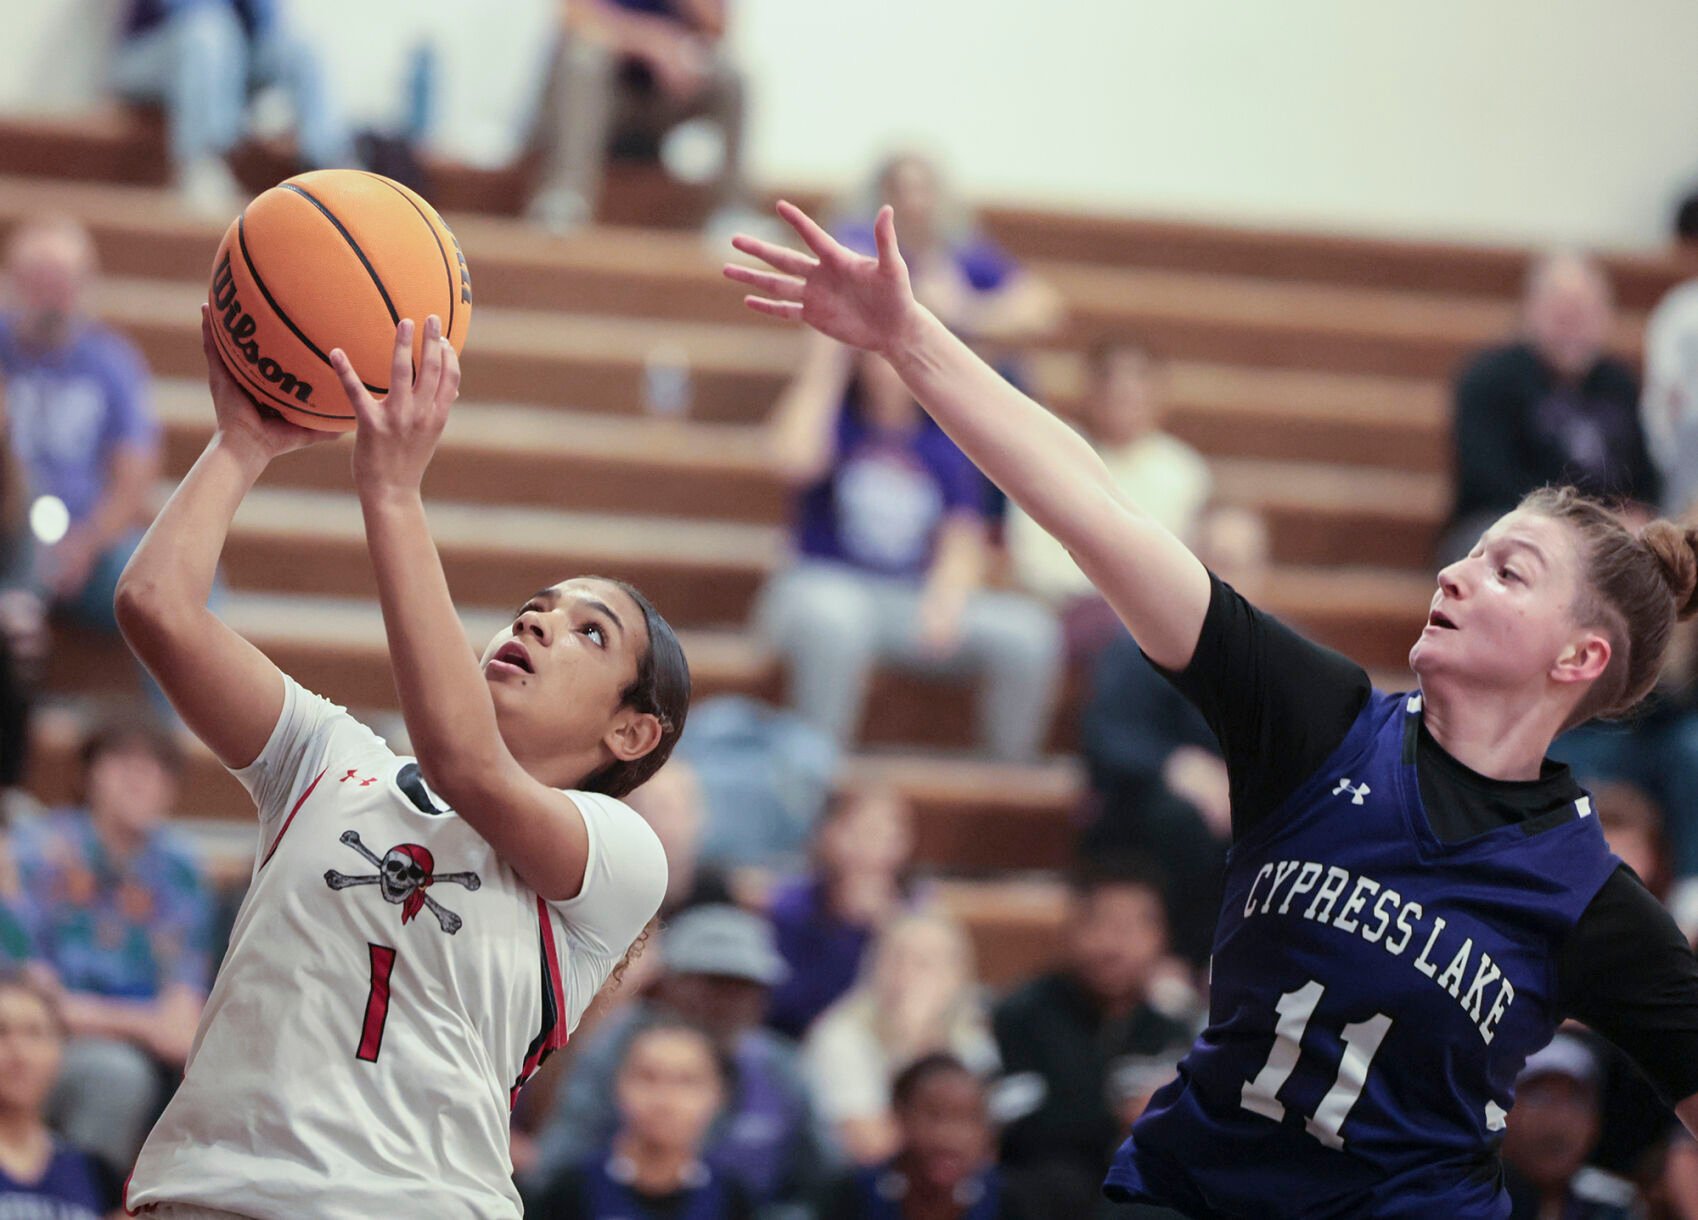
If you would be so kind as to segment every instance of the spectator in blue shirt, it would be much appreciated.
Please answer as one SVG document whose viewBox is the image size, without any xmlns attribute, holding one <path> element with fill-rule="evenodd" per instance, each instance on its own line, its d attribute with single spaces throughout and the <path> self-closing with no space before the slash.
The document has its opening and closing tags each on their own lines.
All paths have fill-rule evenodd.
<svg viewBox="0 0 1698 1220">
<path fill-rule="evenodd" d="M 0 1220 L 100 1220 L 120 1205 L 117 1176 L 83 1151 L 57 1138 L 44 1120 L 44 1106 L 58 1076 L 67 1033 L 56 1000 L 48 989 L 17 974 L 0 976 Z"/>
<path fill-rule="evenodd" d="M 21 916 L 30 936 L 32 956 L 48 968 L 64 989 L 63 1008 L 72 1037 L 52 1111 L 66 1135 L 118 1166 L 128 1165 L 158 1109 L 162 1073 L 176 1073 L 185 1062 L 210 982 L 212 905 L 196 861 L 186 843 L 165 822 L 176 800 L 182 760 L 173 738 L 164 731 L 134 720 L 105 725 L 93 732 L 82 750 L 82 804 L 17 826 L 12 848 L 19 879 Z"/>
<path fill-rule="evenodd" d="M 986 487 L 969 460 L 924 413 L 887 363 L 811 337 L 802 367 L 779 399 L 769 443 L 774 466 L 797 492 L 793 532 L 796 559 L 769 582 L 757 611 L 758 627 L 788 664 L 791 701 L 798 711 L 846 746 L 857 736 L 869 681 L 877 664 L 978 682 L 978 743 L 993 757 L 1020 761 L 1037 756 L 1047 732 L 1062 660 L 1060 627 L 1052 613 L 1032 598 L 984 588 L 989 552 Z"/>
<path fill-rule="evenodd" d="M 277 84 L 286 90 L 295 113 L 299 157 L 310 168 L 351 164 L 351 137 L 314 48 L 288 31 L 278 0 L 131 0 L 122 39 L 114 62 L 114 83 L 119 94 L 131 101 L 165 104 L 169 126 L 170 154 L 177 186 L 190 209 L 221 219 L 235 215 L 243 195 L 223 159 L 242 138 L 251 87 Z"/>
<path fill-rule="evenodd" d="M 113 598 L 117 581 L 150 517 L 148 500 L 160 463 L 160 428 L 149 403 L 150 377 L 144 360 L 129 341 L 86 315 L 84 305 L 96 273 L 94 249 L 86 232 L 72 220 L 55 218 L 25 223 L 13 237 L 7 255 L 10 307 L 0 313 L 0 373 L 6 377 L 10 443 L 24 470 L 33 497 L 53 497 L 68 516 L 68 532 L 41 556 L 36 575 L 44 593 L 82 625 L 117 635 Z"/>
</svg>

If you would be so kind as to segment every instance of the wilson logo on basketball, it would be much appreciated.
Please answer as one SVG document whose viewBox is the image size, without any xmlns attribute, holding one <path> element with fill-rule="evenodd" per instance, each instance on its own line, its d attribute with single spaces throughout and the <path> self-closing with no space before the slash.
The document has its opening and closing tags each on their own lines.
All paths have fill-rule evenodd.
<svg viewBox="0 0 1698 1220">
<path fill-rule="evenodd" d="M 313 386 L 287 371 L 272 357 L 261 354 L 257 341 L 252 337 L 258 329 L 258 323 L 243 307 L 234 282 L 230 256 L 226 254 L 216 268 L 212 286 L 213 304 L 220 316 L 219 320 L 233 347 L 265 381 L 277 387 L 280 394 L 291 394 L 302 404 L 311 402 Z"/>
<path fill-rule="evenodd" d="M 449 236 L 454 246 L 458 264 L 460 287 L 460 300 L 462 304 L 470 305 L 473 299 L 470 273 L 468 263 L 457 238 L 450 232 Z"/>
</svg>

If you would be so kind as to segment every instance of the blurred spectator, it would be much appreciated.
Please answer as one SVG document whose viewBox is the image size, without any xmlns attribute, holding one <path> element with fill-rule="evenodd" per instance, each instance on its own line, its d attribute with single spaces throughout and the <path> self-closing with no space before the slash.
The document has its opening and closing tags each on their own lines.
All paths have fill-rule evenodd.
<svg viewBox="0 0 1698 1220">
<path fill-rule="evenodd" d="M 826 1159 L 792 1045 L 759 1025 L 772 987 L 783 978 L 785 969 L 765 920 L 729 905 L 705 905 L 686 910 L 667 926 L 659 947 L 664 972 L 649 996 L 615 1014 L 574 1048 L 564 1085 L 558 1093 L 552 1118 L 537 1140 L 537 1160 L 528 1180 L 536 1185 L 606 1149 L 618 1126 L 614 1084 L 619 1066 L 634 1035 L 654 1020 L 669 1017 L 699 1022 L 735 1069 L 728 1097 L 707 1142 L 707 1161 L 748 1188 L 764 1219 L 791 1215 L 788 1204 L 817 1190 Z"/>
<path fill-rule="evenodd" d="M 1599 1136 L 1598 1066 L 1589 1047 L 1575 1035 L 1559 1032 L 1550 1044 L 1529 1058 L 1516 1082 L 1514 1106 L 1509 1114 L 1502 1147 L 1505 1175 L 1512 1203 L 1512 1220 L 1632 1220 L 1638 1214 L 1634 1188 L 1623 1180 L 1584 1165 Z"/>
<path fill-rule="evenodd" d="M 992 1158 L 995 1135 L 987 1114 L 985 1089 L 977 1075 L 948 1052 L 935 1052 L 919 1058 L 900 1073 L 891 1089 L 896 1128 L 896 1150 L 886 1162 L 855 1171 L 836 1185 L 822 1210 L 821 1220 L 1036 1220 L 1040 1217 L 1085 1215 L 1035 1206 L 1007 1188 Z"/>
<path fill-rule="evenodd" d="M 31 672 L 46 646 L 43 606 L 32 588 L 34 557 L 33 537 L 28 522 L 28 489 L 24 472 L 11 445 L 4 388 L 0 383 L 0 792 L 19 783 L 26 757 L 31 696 Z"/>
<path fill-rule="evenodd" d="M 896 212 L 903 258 L 908 266 L 916 298 L 953 330 L 972 342 L 1005 348 L 1034 342 L 1055 333 L 1064 319 L 1062 298 L 1047 282 L 1020 267 L 1009 254 L 979 231 L 971 212 L 952 197 L 934 160 L 918 153 L 902 152 L 885 159 L 876 171 L 870 193 L 847 207 L 850 218 L 834 227 L 841 242 L 869 256 L 875 251 L 872 220 L 881 205 L 890 204 Z"/>
<path fill-rule="evenodd" d="M 169 126 L 169 147 L 176 187 L 186 205 L 199 214 L 222 220 L 237 213 L 245 195 L 224 160 L 245 134 L 249 97 L 259 88 L 277 84 L 287 92 L 295 117 L 298 155 L 305 169 L 352 164 L 352 140 L 314 48 L 288 30 L 282 0 L 130 0 L 124 35 L 115 55 L 113 81 L 118 94 L 131 102 L 164 104 Z"/>
<path fill-rule="evenodd" d="M 543 1189 L 527 1199 L 526 1214 L 538 1220 L 747 1220 L 755 1214 L 745 1189 L 735 1180 L 715 1171 L 703 1156 L 708 1131 L 727 1096 L 732 1070 L 706 1031 L 680 1020 L 668 1019 L 649 1024 L 630 1038 L 613 1084 L 619 1127 L 607 1149 L 557 1176 Z"/>
<path fill-rule="evenodd" d="M 1662 813 L 1653 799 L 1642 790 L 1628 783 L 1612 782 L 1595 786 L 1591 791 L 1599 822 L 1612 852 L 1631 868 L 1648 890 L 1661 900 L 1666 898 L 1670 879 Z"/>
<path fill-rule="evenodd" d="M 1144 344 L 1132 339 L 1110 339 L 1095 345 L 1089 359 L 1089 378 L 1079 422 L 1083 433 L 1105 462 L 1120 493 L 1185 542 L 1192 543 L 1197 520 L 1213 491 L 1207 461 L 1193 448 L 1162 430 L 1166 373 L 1160 361 Z M 1062 616 L 1071 658 L 1092 657 L 1125 629 L 1065 548 L 1022 511 L 1010 509 L 1007 525 L 1007 543 L 1013 574 L 1022 586 L 1057 609 Z"/>
<path fill-rule="evenodd" d="M 779 950 L 789 966 L 789 977 L 775 989 L 766 1015 L 769 1026 L 791 1037 L 800 1038 L 817 1017 L 852 987 L 874 934 L 903 908 L 913 847 L 913 811 L 901 793 L 883 786 L 852 790 L 839 796 L 829 807 L 816 837 L 814 870 L 808 875 L 779 884 L 770 895 L 768 909 Z"/>
<path fill-rule="evenodd" d="M 841 761 L 837 746 L 825 732 L 795 713 L 744 696 L 724 695 L 707 699 L 691 709 L 691 733 L 680 741 L 678 755 L 695 769 L 703 801 L 704 820 L 699 853 L 703 864 L 721 868 L 749 867 L 791 869 L 800 866 Z"/>
<path fill-rule="evenodd" d="M 58 1076 L 67 1038 L 62 1016 L 50 991 L 15 974 L 0 978 L 0 1220 L 96 1220 L 114 1213 L 121 1203 L 118 1177 L 84 1152 L 56 1138 L 44 1119 L 45 1104 Z"/>
<path fill-rule="evenodd" d="M 1523 304 L 1523 338 L 1480 354 L 1463 371 L 1457 386 L 1454 449 L 1457 486 L 1455 505 L 1440 552 L 1444 563 L 1466 554 L 1494 519 L 1513 509 L 1526 492 L 1549 483 L 1572 483 L 1591 495 L 1658 504 L 1662 486 L 1640 425 L 1638 380 L 1627 364 L 1606 352 L 1615 316 L 1610 286 L 1601 266 L 1577 254 L 1552 254 L 1539 259 L 1529 272 Z"/>
<path fill-rule="evenodd" d="M 758 626 L 788 663 L 791 697 L 800 713 L 847 746 L 859 728 L 869 681 L 876 664 L 978 680 L 978 741 L 997 759 L 1024 760 L 1036 757 L 1047 732 L 1062 661 L 1059 625 L 1042 604 L 1020 594 L 985 590 L 988 523 L 981 475 L 918 405 L 886 361 L 811 338 L 802 368 L 781 396 L 772 426 L 771 457 L 779 473 L 798 491 L 795 531 L 797 559 L 768 583 L 757 610 Z"/>
<path fill-rule="evenodd" d="M 1217 739 L 1199 712 L 1150 664 L 1129 634 L 1123 631 L 1102 652 L 1092 673 L 1091 690 L 1081 721 L 1082 748 L 1090 778 L 1089 819 L 1080 848 L 1086 856 L 1140 851 L 1157 860 L 1168 877 L 1176 951 L 1199 964 L 1207 959 L 1217 912 L 1225 849 L 1230 842 L 1230 784 Z M 1262 598 L 1269 566 L 1267 528 L 1260 516 L 1246 509 L 1219 505 L 1206 511 L 1197 525 L 1195 549 L 1205 564 L 1253 602 Z"/>
<path fill-rule="evenodd" d="M 1013 992 L 994 1009 L 994 1026 L 1005 1076 L 999 1087 L 999 1111 L 1007 1121 L 1002 1138 L 1003 1166 L 1040 1171 L 1068 1201 L 1057 1201 L 1056 1215 L 1088 1215 L 1099 1194 L 1105 1165 L 1125 1134 L 1128 1098 L 1147 1101 L 1149 1093 L 1173 1077 L 1173 1066 L 1190 1042 L 1190 1028 L 1151 1006 L 1150 990 L 1169 945 L 1161 882 L 1142 866 L 1125 860 L 1085 868 L 1074 877 L 1060 967 Z M 1166 1067 L 1158 1082 L 1140 1071 L 1153 1059 Z"/>
<path fill-rule="evenodd" d="M 628 796 L 627 803 L 647 821 L 662 843 L 668 866 L 668 884 L 660 914 L 667 916 L 687 904 L 697 884 L 700 842 L 703 820 L 702 794 L 697 773 L 688 761 L 674 756 L 652 777 Z"/>
<path fill-rule="evenodd" d="M 1663 484 L 1662 511 L 1671 518 L 1687 514 L 1698 498 L 1698 278 L 1670 288 L 1647 319 L 1644 335 L 1644 387 L 1641 403 L 1641 419 L 1650 452 L 1661 473 Z"/>
<path fill-rule="evenodd" d="M 39 577 L 48 596 L 83 626 L 117 634 L 112 602 L 116 583 L 150 516 L 148 500 L 160 463 L 159 426 L 148 401 L 150 382 L 147 366 L 130 342 L 85 314 L 85 302 L 96 273 L 94 249 L 86 231 L 69 219 L 45 219 L 24 223 L 13 235 L 6 260 L 12 307 L 0 315 L 0 373 L 6 374 L 10 440 L 29 478 L 33 496 L 53 498 L 68 516 L 68 531 L 46 552 Z"/>
<path fill-rule="evenodd" d="M 21 908 L 34 953 L 62 984 L 64 1017 L 72 1036 L 51 1110 L 67 1137 L 119 1167 L 128 1165 L 161 1103 L 161 1070 L 175 1075 L 186 1060 L 210 982 L 211 900 L 190 849 L 165 822 L 175 803 L 182 760 L 173 738 L 163 731 L 134 720 L 109 724 L 91 733 L 81 755 L 81 808 L 63 809 L 14 829 L 13 847 L 21 888 Z"/>
<path fill-rule="evenodd" d="M 717 126 L 722 145 L 715 185 L 720 221 L 743 204 L 744 83 L 725 45 L 727 0 L 575 0 L 564 8 L 561 35 L 538 116 L 536 139 L 542 154 L 541 181 L 527 211 L 532 219 L 561 234 L 593 221 L 598 203 L 605 166 L 614 137 L 629 135 L 656 141 L 686 120 L 704 118 Z"/>
<path fill-rule="evenodd" d="M 804 1065 L 822 1118 L 831 1123 L 840 1145 L 851 1160 L 860 1165 L 878 1164 L 895 1153 L 900 1135 L 890 1090 L 897 1074 L 924 1054 L 950 1051 L 981 1077 L 995 1072 L 999 1060 L 976 978 L 973 951 L 964 928 L 942 912 L 906 914 L 888 924 L 875 943 L 860 983 L 816 1020 L 803 1044 Z"/>
</svg>

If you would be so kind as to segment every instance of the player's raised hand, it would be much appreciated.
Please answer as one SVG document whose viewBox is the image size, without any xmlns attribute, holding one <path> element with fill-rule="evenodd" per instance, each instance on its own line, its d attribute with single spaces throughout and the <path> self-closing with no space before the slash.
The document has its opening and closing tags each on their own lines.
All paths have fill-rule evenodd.
<svg viewBox="0 0 1698 1220">
<path fill-rule="evenodd" d="M 461 374 L 457 354 L 442 336 L 441 320 L 433 314 L 425 320 L 422 350 L 415 374 L 413 363 L 414 320 L 405 318 L 397 326 L 388 393 L 381 401 L 371 396 L 342 348 L 331 351 L 330 360 L 355 411 L 357 422 L 353 467 L 356 486 L 359 491 L 418 490 L 446 422 L 449 410 L 457 397 Z"/>
<path fill-rule="evenodd" d="M 880 210 L 875 225 L 877 258 L 861 256 L 838 242 L 801 209 L 787 202 L 778 203 L 778 213 L 794 229 L 810 253 L 804 253 L 742 234 L 733 239 L 733 248 L 764 261 L 771 270 L 728 263 L 723 270 L 726 277 L 755 289 L 744 301 L 752 310 L 782 319 L 802 321 L 828 337 L 857 348 L 887 354 L 899 344 L 920 311 L 913 294 L 908 270 L 897 248 L 893 211 L 888 205 Z"/>
<path fill-rule="evenodd" d="M 203 351 L 208 371 L 208 381 L 219 431 L 227 436 L 234 434 L 255 445 L 267 460 L 307 445 L 336 439 L 337 433 L 305 428 L 289 422 L 273 411 L 260 405 L 233 377 L 217 350 L 212 333 L 209 306 L 201 306 Z"/>
</svg>

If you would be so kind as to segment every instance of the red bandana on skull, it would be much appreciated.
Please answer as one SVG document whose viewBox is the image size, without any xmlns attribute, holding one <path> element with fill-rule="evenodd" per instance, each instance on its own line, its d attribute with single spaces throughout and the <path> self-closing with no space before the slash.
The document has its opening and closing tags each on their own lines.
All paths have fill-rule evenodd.
<svg viewBox="0 0 1698 1220">
<path fill-rule="evenodd" d="M 425 890 L 434 882 L 434 857 L 428 849 L 418 844 L 400 844 L 392 851 L 408 856 L 422 871 L 424 875 L 403 901 L 402 924 L 410 922 L 423 908 L 425 901 Z"/>
</svg>

